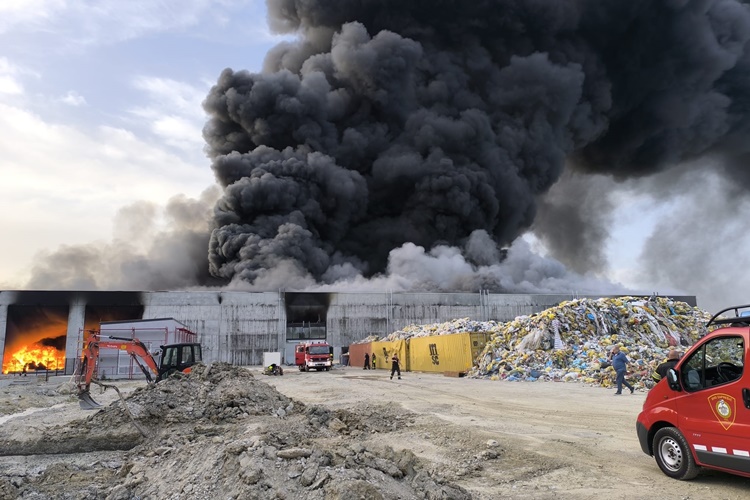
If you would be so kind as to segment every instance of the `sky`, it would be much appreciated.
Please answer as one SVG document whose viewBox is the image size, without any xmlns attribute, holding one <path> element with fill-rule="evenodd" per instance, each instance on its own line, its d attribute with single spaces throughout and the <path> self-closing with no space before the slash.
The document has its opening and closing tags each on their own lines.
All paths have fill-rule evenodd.
<svg viewBox="0 0 750 500">
<path fill-rule="evenodd" d="M 224 68 L 260 72 L 268 50 L 293 36 L 274 34 L 268 28 L 265 2 L 258 0 L 7 0 L 0 3 L 0 236 L 0 289 L 44 289 L 71 286 L 75 279 L 44 281 L 64 271 L 66 250 L 97 249 L 91 264 L 106 272 L 101 256 L 125 246 L 154 247 L 176 222 L 171 206 L 211 207 L 220 194 L 201 131 L 208 120 L 202 104 Z M 750 275 L 749 235 L 750 205 L 742 188 L 720 174 L 722 159 L 706 156 L 678 164 L 652 176 L 616 181 L 606 176 L 564 176 L 546 195 L 534 227 L 515 246 L 519 261 L 531 266 L 562 265 L 580 277 L 612 283 L 611 290 L 696 296 L 700 307 L 712 311 L 750 301 L 744 285 Z M 557 256 L 544 241 L 556 220 L 570 202 L 585 206 L 598 215 L 590 226 L 602 231 L 599 255 L 577 255 L 573 248 Z M 417 261 L 403 257 L 411 253 L 445 269 L 456 255 L 405 246 L 392 259 L 391 275 Z M 393 282 L 386 280 L 376 285 L 390 287 Z M 80 260 L 71 269 L 78 273 Z M 459 258 L 457 268 L 467 265 Z"/>
<path fill-rule="evenodd" d="M 0 3 L 0 118 L 0 233 L 2 237 L 0 260 L 0 288 L 18 288 L 26 283 L 36 254 L 68 245 L 111 240 L 116 212 L 134 202 L 147 201 L 163 206 L 173 196 L 197 197 L 215 183 L 205 153 L 201 130 L 206 120 L 201 103 L 223 69 L 230 66 L 259 72 L 265 52 L 280 39 L 267 32 L 264 3 L 260 1 L 122 1 L 13 0 Z"/>
</svg>

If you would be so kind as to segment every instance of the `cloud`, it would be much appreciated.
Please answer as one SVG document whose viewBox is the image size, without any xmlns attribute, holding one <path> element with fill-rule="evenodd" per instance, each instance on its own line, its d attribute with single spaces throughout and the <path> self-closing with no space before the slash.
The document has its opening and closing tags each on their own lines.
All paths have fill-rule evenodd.
<svg viewBox="0 0 750 500">
<path fill-rule="evenodd" d="M 178 192 L 193 197 L 215 182 L 203 152 L 202 127 L 206 120 L 201 103 L 226 59 L 231 61 L 240 46 L 268 44 L 243 38 L 243 34 L 265 25 L 265 8 L 263 0 L 122 0 L 17 0 L 0 3 L 0 40 L 9 55 L 0 58 L 0 169 L 3 174 L 0 189 L 0 232 L 4 241 L 0 270 L 0 281 L 5 288 L 14 288 L 25 282 L 32 257 L 38 250 L 108 241 L 117 224 L 115 215 L 121 207 L 140 202 L 160 204 Z M 161 76 L 179 71 L 179 78 L 160 78 L 140 69 L 160 57 L 170 54 L 176 44 L 200 51 L 192 56 L 202 60 L 194 66 L 176 68 L 174 60 L 158 65 Z M 208 52 L 221 43 L 228 49 L 218 58 Z M 148 37 L 149 54 L 139 53 L 144 37 Z M 243 49 L 243 61 L 249 59 L 261 57 Z M 168 45 L 162 44 L 164 34 L 172 36 Z M 118 43 L 139 38 L 132 43 Z"/>
<path fill-rule="evenodd" d="M 0 75 L 0 94 L 23 94 L 23 88 L 20 83 L 11 77 L 7 75 Z"/>
<path fill-rule="evenodd" d="M 21 70 L 4 57 L 0 57 L 0 94 L 18 95 L 24 93 L 24 89 L 22 83 L 17 79 Z"/>
<path fill-rule="evenodd" d="M 28 269 L 32 255 L 40 249 L 57 246 L 61 241 L 70 244 L 107 238 L 112 230 L 112 218 L 119 207 L 141 200 L 159 203 L 180 192 L 193 197 L 213 183 L 210 172 L 201 165 L 190 164 L 177 155 L 144 141 L 132 132 L 118 127 L 100 126 L 87 130 L 51 122 L 22 108 L 0 103 L 0 169 L 3 173 L 3 181 L 0 185 L 0 227 L 5 249 L 0 264 L 0 275 L 18 277 L 18 269 Z"/>
<path fill-rule="evenodd" d="M 66 95 L 60 98 L 60 102 L 74 107 L 86 105 L 86 101 L 84 97 L 74 91 L 69 91 Z"/>
<path fill-rule="evenodd" d="M 48 21 L 61 11 L 65 10 L 66 4 L 66 0 L 15 0 L 0 2 L 0 34 L 20 25 L 39 25 Z"/>
<path fill-rule="evenodd" d="M 192 153 L 202 151 L 204 143 L 201 134 L 201 129 L 205 119 L 205 114 L 202 110 L 201 103 L 208 91 L 208 85 L 201 87 L 191 85 L 171 79 L 145 76 L 141 76 L 134 79 L 133 84 L 135 88 L 144 92 L 149 101 L 147 105 L 133 108 L 129 112 L 140 119 L 145 119 L 149 126 L 150 131 L 166 144 Z"/>
<path fill-rule="evenodd" d="M 34 31 L 58 37 L 61 44 L 66 46 L 97 45 L 124 41 L 156 33 L 173 32 L 188 32 L 192 36 L 206 36 L 237 20 L 241 13 L 249 11 L 262 15 L 265 9 L 261 0 L 161 0 L 157 2 L 150 0 L 75 0 L 16 0 L 15 2 L 0 2 L 0 33 L 14 31 Z"/>
<path fill-rule="evenodd" d="M 64 245 L 54 250 L 42 250 L 35 258 L 31 276 L 25 287 L 32 289 L 84 289 L 159 290 L 213 285 L 214 281 L 207 273 L 208 220 L 211 208 L 219 194 L 217 186 L 213 186 L 194 198 L 178 195 L 170 198 L 165 205 L 142 201 L 135 202 L 120 209 L 114 218 L 114 233 L 110 240 L 74 245 Z"/>
</svg>

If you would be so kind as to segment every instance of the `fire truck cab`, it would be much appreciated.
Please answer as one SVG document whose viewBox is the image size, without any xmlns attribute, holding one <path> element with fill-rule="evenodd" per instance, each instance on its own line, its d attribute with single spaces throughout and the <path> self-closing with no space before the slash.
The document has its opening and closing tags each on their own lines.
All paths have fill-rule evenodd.
<svg viewBox="0 0 750 500">
<path fill-rule="evenodd" d="M 333 348 L 327 342 L 307 342 L 298 344 L 295 349 L 295 363 L 298 367 L 300 371 L 309 371 L 312 369 L 319 371 L 323 370 L 330 371 L 333 363 Z"/>
<path fill-rule="evenodd" d="M 646 454 L 654 456 L 658 465 L 666 475 L 676 479 L 687 480 L 694 478 L 702 466 L 750 478 L 750 371 L 744 369 L 744 362 L 750 352 L 750 305 L 728 307 L 714 315 L 707 324 L 707 328 L 716 328 L 691 347 L 668 374 L 650 390 L 637 419 L 636 428 L 641 448 Z M 728 317 L 720 317 L 729 311 Z"/>
</svg>

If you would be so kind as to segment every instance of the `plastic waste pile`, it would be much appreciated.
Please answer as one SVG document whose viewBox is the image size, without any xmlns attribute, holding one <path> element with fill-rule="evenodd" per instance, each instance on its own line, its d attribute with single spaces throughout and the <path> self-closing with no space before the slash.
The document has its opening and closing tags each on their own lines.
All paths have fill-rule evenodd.
<svg viewBox="0 0 750 500">
<path fill-rule="evenodd" d="M 354 344 L 363 344 L 373 342 L 380 340 L 380 337 L 377 335 L 371 335 L 363 339 L 362 339 L 351 343 Z"/>
<path fill-rule="evenodd" d="M 649 299 L 628 297 L 571 300 L 532 316 L 521 316 L 501 325 L 475 361 L 475 366 L 466 376 L 476 378 L 489 378 L 493 380 L 522 381 L 548 380 L 559 381 L 574 381 L 611 388 L 615 380 L 615 374 L 607 359 L 612 346 L 618 343 L 629 358 L 630 370 L 627 379 L 637 387 L 652 387 L 651 375 L 658 364 L 665 360 L 670 347 L 682 352 L 707 332 L 705 325 L 713 315 L 686 303 L 656 296 Z"/>
<path fill-rule="evenodd" d="M 475 321 L 468 318 L 460 318 L 448 322 L 422 325 L 411 325 L 387 335 L 386 340 L 391 341 L 409 339 L 415 337 L 422 337 L 436 335 L 442 335 L 462 333 L 488 332 L 493 333 L 501 331 L 503 324 L 495 321 Z"/>
<path fill-rule="evenodd" d="M 488 332 L 491 333 L 500 332 L 503 324 L 496 321 L 475 321 L 468 318 L 461 318 L 442 323 L 426 324 L 413 324 L 391 333 L 382 338 L 376 335 L 371 335 L 364 339 L 352 343 L 356 344 L 367 343 L 377 341 L 388 341 L 405 340 L 417 337 L 421 337 L 437 335 L 444 335 L 460 333 Z"/>
</svg>

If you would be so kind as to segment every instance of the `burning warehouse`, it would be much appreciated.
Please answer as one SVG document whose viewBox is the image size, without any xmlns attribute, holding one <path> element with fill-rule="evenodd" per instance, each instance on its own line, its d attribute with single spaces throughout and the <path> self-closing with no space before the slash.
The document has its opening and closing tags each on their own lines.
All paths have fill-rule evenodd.
<svg viewBox="0 0 750 500">
<path fill-rule="evenodd" d="M 0 296 L 0 346 L 3 353 L 3 373 L 19 373 L 25 365 L 28 370 L 61 370 L 71 374 L 87 329 L 120 328 L 123 323 L 130 327 L 139 320 L 150 320 L 150 326 L 159 318 L 170 318 L 203 345 L 205 362 L 224 361 L 239 365 L 257 365 L 262 363 L 264 352 L 282 352 L 287 363 L 292 363 L 294 346 L 298 341 L 324 339 L 334 346 L 336 358 L 344 347 L 372 335 L 384 336 L 410 325 L 448 321 L 454 318 L 510 320 L 520 315 L 535 313 L 579 296 L 562 294 L 546 295 L 527 295 L 472 293 L 263 293 L 218 291 L 210 292 L 139 292 L 1 291 Z M 676 299 L 695 305 L 695 297 L 680 297 Z"/>
<path fill-rule="evenodd" d="M 611 208 L 605 194 L 593 188 L 602 176 L 624 181 L 671 170 L 670 189 L 687 174 L 679 169 L 707 153 L 725 160 L 715 175 L 745 178 L 746 141 L 750 24 L 747 6 L 737 2 L 541 2 L 519 1 L 426 3 L 421 1 L 297 2 L 278 0 L 267 5 L 272 30 L 298 37 L 268 52 L 262 73 L 224 69 L 202 105 L 209 118 L 202 132 L 220 193 L 197 204 L 175 198 L 168 207 L 175 227 L 145 254 L 130 255 L 116 244 L 99 254 L 83 247 L 69 246 L 39 263 L 27 288 L 114 290 L 216 290 L 169 292 L 3 292 L 4 364 L 15 371 L 31 362 L 24 349 L 42 350 L 33 363 L 55 363 L 46 344 L 60 345 L 64 333 L 67 369 L 80 332 L 101 321 L 173 318 L 197 333 L 207 346 L 206 358 L 256 365 L 263 350 L 284 351 L 289 340 L 323 336 L 338 348 L 371 334 L 383 335 L 406 325 L 461 317 L 507 319 L 537 311 L 573 297 L 634 293 L 608 280 L 605 252 Z M 686 238 L 680 231 L 663 231 L 646 247 L 662 257 L 650 267 L 655 278 L 678 290 L 690 290 L 702 267 L 692 250 L 675 251 Z M 531 230 L 550 255 L 536 255 L 524 237 Z M 37 329 L 36 317 L 43 317 L 52 330 Z"/>
<path fill-rule="evenodd" d="M 207 286 L 246 291 L 461 292 L 631 294 L 620 285 L 593 280 L 608 275 L 607 248 L 613 223 L 613 192 L 618 182 L 653 177 L 655 181 L 629 186 L 662 198 L 704 181 L 705 171 L 732 180 L 746 178 L 747 80 L 750 24 L 747 4 L 732 1 L 682 2 L 546 2 L 506 0 L 475 2 L 372 1 L 342 2 L 277 0 L 267 2 L 270 30 L 293 37 L 268 52 L 262 72 L 225 69 L 202 104 L 209 118 L 202 132 L 218 186 L 205 200 L 170 200 L 170 234 L 160 235 L 152 247 L 132 255 L 116 244 L 98 252 L 83 246 L 65 247 L 38 265 L 27 289 L 182 290 Z M 648 240 L 642 256 L 644 273 L 672 293 L 684 293 L 708 282 L 701 263 L 718 254 L 703 233 L 718 226 L 703 204 L 682 221 L 670 220 Z M 536 258 L 523 238 L 531 230 L 551 258 Z M 712 162 L 689 163 L 710 154 Z M 729 193 L 744 189 L 734 180 Z"/>
</svg>

